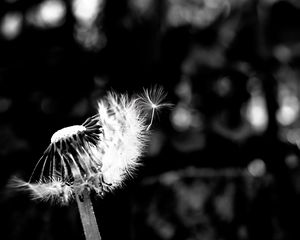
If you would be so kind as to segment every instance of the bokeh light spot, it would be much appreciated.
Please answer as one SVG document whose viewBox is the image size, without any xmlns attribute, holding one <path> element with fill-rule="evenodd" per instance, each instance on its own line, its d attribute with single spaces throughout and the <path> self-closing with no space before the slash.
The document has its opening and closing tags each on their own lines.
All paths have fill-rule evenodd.
<svg viewBox="0 0 300 240">
<path fill-rule="evenodd" d="M 46 25 L 55 26 L 59 25 L 62 21 L 65 15 L 66 10 L 64 5 L 63 2 L 56 0 L 48 0 L 41 4 L 39 10 L 39 18 L 41 23 Z"/>
<path fill-rule="evenodd" d="M 268 122 L 268 118 L 265 100 L 263 96 L 258 92 L 252 92 L 251 97 L 247 107 L 246 113 L 246 117 L 251 125 L 252 125 L 253 129 L 257 131 L 263 131 L 266 129 Z"/>
<path fill-rule="evenodd" d="M 92 24 L 95 20 L 103 4 L 103 0 L 73 0 L 72 5 L 73 11 L 76 18 L 81 24 L 85 24 L 88 25 Z"/>
<path fill-rule="evenodd" d="M 292 52 L 291 54 L 291 50 L 286 46 L 284 45 L 279 45 L 274 48 L 273 53 L 276 58 L 277 59 L 281 62 L 284 63 L 288 62 L 291 58 Z"/>
<path fill-rule="evenodd" d="M 35 8 L 31 9 L 27 14 L 27 18 L 28 22 L 36 26 L 41 27 L 57 27 L 64 23 L 65 16 L 66 12 L 66 7 L 64 3 L 62 1 L 58 0 L 48 0 L 43 2 Z"/>
<path fill-rule="evenodd" d="M 192 121 L 192 115 L 190 111 L 186 108 L 182 106 L 177 106 L 172 113 L 171 117 L 171 121 L 175 129 L 179 131 L 183 131 L 188 129 L 191 125 Z"/>
<path fill-rule="evenodd" d="M 20 34 L 21 30 L 23 17 L 22 17 L 21 13 L 15 12 L 13 13 L 7 13 L 3 18 L 1 22 L 1 32 L 4 36 L 6 39 L 11 40 L 15 38 Z"/>
<path fill-rule="evenodd" d="M 96 26 L 92 25 L 87 27 L 82 25 L 77 25 L 74 30 L 74 35 L 76 40 L 84 47 L 89 50 L 99 50 L 105 47 L 107 42 L 107 39 L 105 34 L 99 30 Z"/>
<path fill-rule="evenodd" d="M 153 2 L 155 1 L 149 0 L 129 0 L 129 8 L 137 14 L 139 15 L 143 15 L 143 16 L 147 15 L 153 11 Z"/>
<path fill-rule="evenodd" d="M 257 177 L 263 177 L 261 176 L 265 175 L 266 171 L 266 166 L 263 160 L 259 159 L 255 159 L 251 162 L 250 162 L 247 168 L 248 171 L 252 176 Z"/>
<path fill-rule="evenodd" d="M 167 19 L 168 23 L 172 26 L 179 26 L 183 25 L 190 24 L 197 27 L 205 27 L 213 22 L 221 13 L 230 9 L 229 1 L 219 0 L 211 0 L 195 1 L 173 0 L 169 0 L 168 3 L 169 6 L 167 14 Z"/>
<path fill-rule="evenodd" d="M 297 120 L 299 112 L 299 102 L 298 98 L 294 95 L 292 91 L 291 91 L 287 88 L 282 86 L 279 90 L 279 103 L 280 107 L 277 113 L 276 118 L 277 116 L 277 121 L 284 126 L 287 126 L 291 124 Z"/>
<path fill-rule="evenodd" d="M 45 3 L 40 6 L 40 14 L 41 18 L 46 24 L 53 25 L 57 25 L 62 19 L 65 14 L 65 8 L 64 4 L 60 1 L 54 0 L 51 0 L 44 2 Z"/>
<path fill-rule="evenodd" d="M 298 167 L 299 163 L 299 161 L 298 157 L 294 154 L 289 154 L 291 155 L 286 156 L 285 161 L 286 165 L 291 169 L 296 169 L 294 168 Z"/>
<path fill-rule="evenodd" d="M 286 140 L 292 144 L 294 144 L 298 146 L 299 149 L 300 145 L 300 129 L 298 128 L 294 128 L 292 129 L 288 129 L 286 135 Z"/>
<path fill-rule="evenodd" d="M 220 79 L 216 82 L 215 86 L 215 90 L 217 94 L 221 97 L 226 97 L 231 94 L 232 88 L 232 83 L 229 78 L 225 77 Z"/>
</svg>

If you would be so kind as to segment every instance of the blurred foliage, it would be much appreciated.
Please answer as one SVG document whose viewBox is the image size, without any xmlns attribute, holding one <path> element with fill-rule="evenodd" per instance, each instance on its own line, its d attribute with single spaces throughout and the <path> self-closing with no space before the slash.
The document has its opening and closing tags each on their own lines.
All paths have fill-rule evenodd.
<svg viewBox="0 0 300 240">
<path fill-rule="evenodd" d="M 27 178 L 56 130 L 69 125 L 78 124 L 94 113 L 97 101 L 108 89 L 132 93 L 156 84 L 163 86 L 168 93 L 168 101 L 174 104 L 174 109 L 162 111 L 156 119 L 148 153 L 134 181 L 129 179 L 126 188 L 101 199 L 95 200 L 95 207 L 103 239 L 141 239 L 295 239 L 299 239 L 298 220 L 300 211 L 298 201 L 300 195 L 299 134 L 300 89 L 299 82 L 299 26 L 300 6 L 297 0 L 129 0 L 125 1 L 109 0 L 5 0 L 0 2 L 0 124 L 1 193 L 0 202 L 2 217 L 1 234 L 3 239 L 83 239 L 76 207 L 63 208 L 30 201 L 25 193 L 17 193 L 6 187 L 11 176 L 18 175 Z M 181 172 L 188 167 L 204 170 L 187 181 Z M 158 184 L 162 176 L 173 176 L 171 185 Z M 202 173 L 208 174 L 214 172 L 207 180 L 203 179 Z M 223 172 L 231 169 L 224 179 Z M 273 180 L 268 184 L 264 184 L 269 177 Z M 211 206 L 202 208 L 202 202 Z M 154 181 L 145 184 L 150 178 Z"/>
<path fill-rule="evenodd" d="M 278 225 L 278 216 L 275 210 L 276 206 L 276 200 L 272 200 L 274 192 L 274 186 L 272 178 L 270 175 L 259 178 L 254 178 L 246 172 L 231 169 L 221 170 L 188 168 L 178 171 L 173 171 L 162 174 L 157 178 L 146 178 L 138 191 L 140 193 L 135 195 L 135 200 L 138 204 L 133 208 L 134 220 L 134 224 L 136 228 L 135 234 L 133 239 L 241 239 L 273 239 L 277 238 L 276 234 L 282 231 Z M 259 211 L 263 211 L 267 214 L 261 215 Z"/>
</svg>

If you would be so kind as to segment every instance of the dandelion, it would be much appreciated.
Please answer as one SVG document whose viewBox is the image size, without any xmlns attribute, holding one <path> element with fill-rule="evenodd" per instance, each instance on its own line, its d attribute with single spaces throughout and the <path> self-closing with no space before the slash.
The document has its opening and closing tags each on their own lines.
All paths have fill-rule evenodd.
<svg viewBox="0 0 300 240">
<path fill-rule="evenodd" d="M 108 192 L 122 186 L 126 178 L 132 176 L 139 163 L 139 159 L 144 151 L 149 135 L 148 131 L 153 122 L 155 111 L 162 107 L 167 105 L 162 103 L 165 95 L 161 88 L 157 88 L 150 90 L 144 90 L 144 94 L 132 99 L 126 94 L 118 94 L 111 92 L 104 98 L 98 102 L 98 110 L 97 114 L 89 118 L 82 125 L 76 125 L 64 128 L 54 133 L 52 137 L 49 145 L 42 156 L 37 163 L 28 182 L 15 178 L 12 183 L 14 187 L 27 190 L 31 193 L 33 199 L 47 200 L 64 204 L 68 204 L 71 200 L 75 198 L 77 202 L 85 234 L 87 240 L 97 239 L 101 239 L 90 198 L 92 192 L 102 197 Z M 149 124 L 146 123 L 149 116 L 149 107 L 151 110 L 151 119 Z"/>
</svg>

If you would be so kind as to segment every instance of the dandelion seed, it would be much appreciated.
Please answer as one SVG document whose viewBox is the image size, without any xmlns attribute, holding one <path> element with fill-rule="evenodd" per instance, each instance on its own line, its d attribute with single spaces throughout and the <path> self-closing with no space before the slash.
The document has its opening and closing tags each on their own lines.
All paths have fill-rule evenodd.
<svg viewBox="0 0 300 240">
<path fill-rule="evenodd" d="M 140 104 L 144 107 L 141 107 L 146 111 L 151 113 L 151 117 L 150 122 L 147 128 L 148 131 L 153 124 L 155 112 L 158 112 L 160 109 L 165 107 L 168 108 L 172 107 L 172 104 L 164 102 L 165 99 L 167 95 L 164 91 L 162 87 L 155 86 L 152 88 L 148 89 L 144 89 L 144 92 L 139 97 Z"/>
</svg>

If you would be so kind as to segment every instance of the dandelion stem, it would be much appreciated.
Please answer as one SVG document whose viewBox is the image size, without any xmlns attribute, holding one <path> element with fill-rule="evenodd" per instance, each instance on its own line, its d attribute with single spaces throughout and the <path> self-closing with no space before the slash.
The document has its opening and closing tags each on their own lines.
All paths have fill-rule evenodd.
<svg viewBox="0 0 300 240">
<path fill-rule="evenodd" d="M 101 240 L 101 238 L 96 219 L 94 212 L 92 203 L 90 198 L 90 194 L 88 190 L 86 189 L 81 194 L 82 198 L 81 199 L 77 193 L 75 194 L 80 216 L 83 227 L 86 240 Z"/>
</svg>

